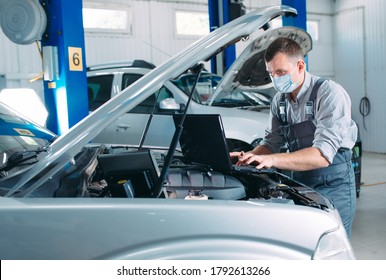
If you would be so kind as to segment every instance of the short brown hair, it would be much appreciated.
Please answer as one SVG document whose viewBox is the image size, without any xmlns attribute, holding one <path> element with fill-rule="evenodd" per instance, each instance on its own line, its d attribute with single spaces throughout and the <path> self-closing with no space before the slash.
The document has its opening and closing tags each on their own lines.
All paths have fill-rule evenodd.
<svg viewBox="0 0 386 280">
<path fill-rule="evenodd" d="M 290 57 L 301 59 L 305 57 L 304 56 L 302 49 L 299 44 L 295 41 L 289 38 L 284 37 L 280 37 L 276 39 L 267 47 L 265 54 L 265 61 L 268 62 L 272 60 L 277 53 L 283 53 Z"/>
</svg>

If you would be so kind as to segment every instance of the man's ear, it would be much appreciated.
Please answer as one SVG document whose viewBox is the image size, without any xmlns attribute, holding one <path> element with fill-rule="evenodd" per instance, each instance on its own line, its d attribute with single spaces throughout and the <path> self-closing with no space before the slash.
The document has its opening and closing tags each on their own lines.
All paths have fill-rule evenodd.
<svg viewBox="0 0 386 280">
<path fill-rule="evenodd" d="M 304 60 L 299 60 L 298 63 L 299 71 L 305 71 L 306 70 L 306 66 Z"/>
</svg>

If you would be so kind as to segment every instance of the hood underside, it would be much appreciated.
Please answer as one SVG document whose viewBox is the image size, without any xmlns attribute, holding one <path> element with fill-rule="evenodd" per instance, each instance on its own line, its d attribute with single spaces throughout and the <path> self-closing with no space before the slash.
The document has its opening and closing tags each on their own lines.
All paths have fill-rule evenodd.
<svg viewBox="0 0 386 280">
<path fill-rule="evenodd" d="M 132 109 L 162 87 L 167 82 L 183 73 L 188 69 L 215 55 L 218 51 L 251 34 L 263 27 L 273 19 L 280 16 L 293 16 L 297 14 L 296 10 L 288 6 L 270 6 L 249 13 L 232 21 L 225 25 L 218 28 L 185 49 L 181 51 L 118 94 L 74 126 L 65 134 L 61 135 L 49 148 L 48 156 L 42 159 L 26 172 L 18 182 L 13 191 L 14 192 L 39 174 L 47 180 L 62 168 L 69 161 L 87 144 L 107 127 L 126 112 Z"/>
<path fill-rule="evenodd" d="M 302 48 L 305 56 L 312 48 L 312 42 L 309 34 L 301 29 L 294 27 L 284 27 L 280 28 L 274 29 L 254 41 L 251 45 L 252 47 L 247 51 L 251 54 L 245 54 L 248 58 L 245 63 L 242 64 L 233 81 L 238 83 L 243 86 L 256 87 L 265 85 L 271 83 L 271 81 L 266 69 L 264 58 L 265 51 L 271 42 L 280 37 L 285 37 L 290 38 L 298 42 Z"/>
<path fill-rule="evenodd" d="M 305 31 L 299 28 L 290 26 L 286 26 L 270 30 L 265 32 L 259 37 L 251 42 L 238 57 L 225 74 L 208 104 L 212 104 L 213 100 L 221 98 L 221 96 L 236 92 L 240 92 L 244 91 L 249 92 L 256 92 L 265 93 L 272 97 L 276 92 L 273 87 L 271 80 L 267 72 L 264 58 L 265 52 L 271 42 L 280 37 L 286 37 L 295 40 L 302 48 L 305 56 L 312 48 L 312 40 L 310 35 Z"/>
</svg>

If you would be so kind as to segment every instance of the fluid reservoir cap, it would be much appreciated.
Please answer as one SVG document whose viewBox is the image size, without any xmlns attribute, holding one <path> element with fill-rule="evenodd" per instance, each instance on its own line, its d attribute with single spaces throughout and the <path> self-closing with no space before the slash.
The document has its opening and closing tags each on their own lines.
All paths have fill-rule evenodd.
<svg viewBox="0 0 386 280">
<path fill-rule="evenodd" d="M 189 190 L 189 192 L 185 199 L 190 200 L 207 200 L 210 198 L 207 195 L 203 194 L 201 189 L 192 189 L 194 190 Z"/>
<path fill-rule="evenodd" d="M 13 42 L 17 44 L 30 44 L 38 40 L 40 40 L 46 28 L 47 22 L 47 18 L 44 10 L 38 0 L 9 0 L 3 4 L 0 15 L 0 21 L 1 27 L 5 35 Z"/>
<path fill-rule="evenodd" d="M 202 194 L 202 190 L 200 189 L 192 189 L 194 190 L 190 190 L 189 193 L 190 196 L 201 196 Z"/>
</svg>

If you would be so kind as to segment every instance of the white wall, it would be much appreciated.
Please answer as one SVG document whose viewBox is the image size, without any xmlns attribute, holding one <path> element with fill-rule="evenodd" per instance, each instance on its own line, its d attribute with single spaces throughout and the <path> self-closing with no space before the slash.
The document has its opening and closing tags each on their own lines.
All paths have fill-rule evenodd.
<svg viewBox="0 0 386 280">
<path fill-rule="evenodd" d="M 32 88 L 42 95 L 43 86 L 41 81 L 33 82 L 33 81 L 42 76 L 42 62 L 38 45 L 34 43 L 29 45 L 19 45 L 14 43 L 8 39 L 0 28 L 0 75 L 5 75 L 5 83 L 0 85 L 12 88 L 25 87 Z M 2 4 L 9 0 L 0 0 L 0 17 L 1 15 Z"/>
<path fill-rule="evenodd" d="M 335 64 L 336 78 L 347 89 L 351 96 L 352 102 L 353 114 L 359 125 L 364 148 L 364 150 L 373 152 L 386 153 L 386 112 L 385 108 L 386 102 L 386 96 L 385 92 L 386 84 L 385 74 L 386 60 L 386 32 L 385 28 L 386 24 L 386 2 L 383 0 L 343 0 L 336 0 L 334 4 L 334 25 L 336 26 L 334 35 L 335 41 Z M 359 109 L 361 99 L 366 96 L 370 100 L 371 110 L 367 117 L 362 116 Z"/>
<path fill-rule="evenodd" d="M 163 62 L 176 53 L 196 41 L 200 37 L 176 37 L 174 32 L 175 28 L 174 15 L 174 10 L 183 10 L 198 11 L 208 13 L 208 0 L 182 0 L 177 1 L 159 0 L 111 0 L 107 1 L 99 0 L 83 0 L 83 2 L 106 2 L 116 4 L 130 6 L 134 12 L 133 24 L 133 36 L 113 36 L 93 35 L 86 32 L 86 48 L 87 62 L 89 65 L 119 60 L 130 60 L 139 58 L 151 61 L 157 65 Z M 278 5 L 282 2 L 279 0 L 245 0 L 244 3 L 247 8 L 255 8 L 266 6 Z M 108 44 L 105 43 L 108 39 Z"/>
<path fill-rule="evenodd" d="M 129 6 L 133 11 L 133 30 L 132 35 L 103 35 L 86 33 L 85 39 L 86 43 L 86 58 L 89 65 L 112 61 L 123 60 L 144 59 L 152 62 L 158 65 L 169 58 L 183 48 L 189 45 L 198 39 L 198 37 L 176 37 L 174 33 L 175 28 L 174 13 L 175 9 L 199 11 L 208 13 L 208 11 L 206 3 L 198 4 L 166 2 L 162 1 L 132 1 L 117 0 L 108 2 Z"/>
<path fill-rule="evenodd" d="M 334 54 L 333 17 L 331 1 L 327 0 L 322 1 L 318 0 L 308 0 L 306 4 L 307 12 L 307 20 L 317 21 L 319 24 L 319 41 L 313 41 L 313 48 L 308 55 L 308 70 L 314 74 L 333 79 L 335 78 L 334 63 Z"/>
</svg>

